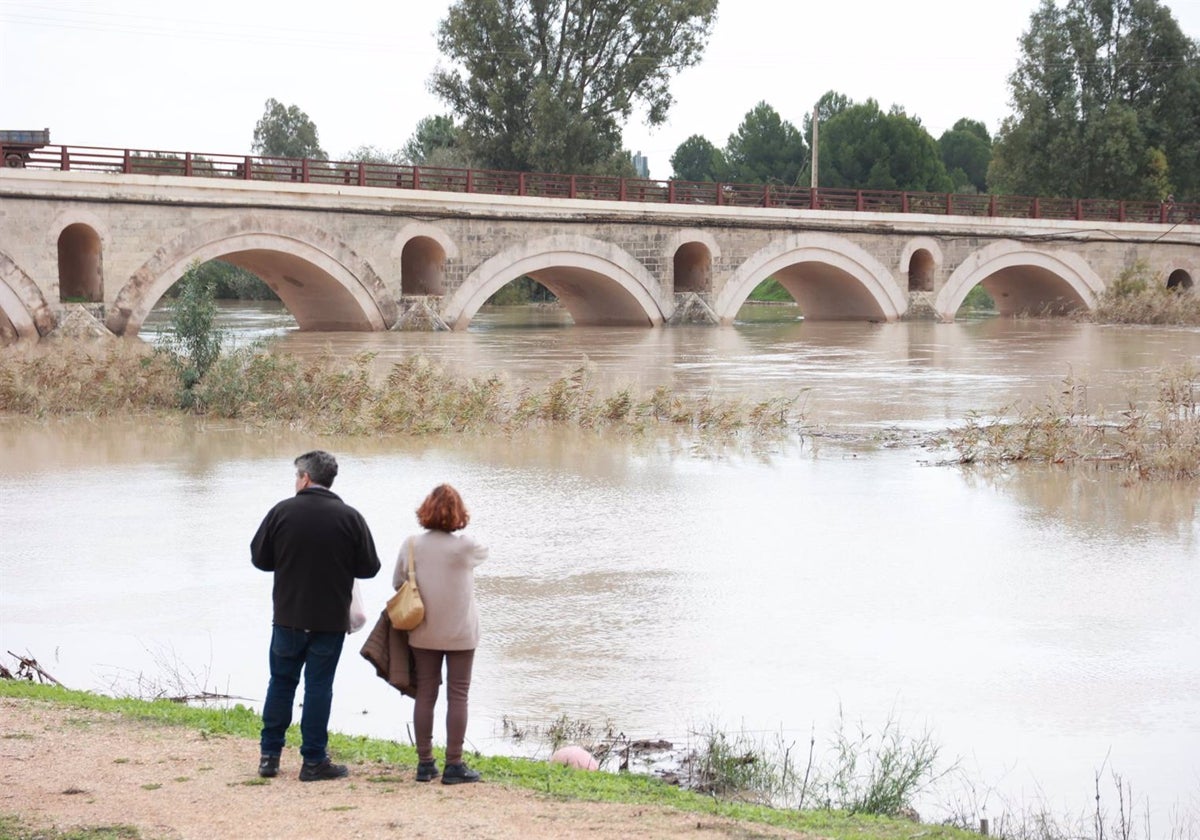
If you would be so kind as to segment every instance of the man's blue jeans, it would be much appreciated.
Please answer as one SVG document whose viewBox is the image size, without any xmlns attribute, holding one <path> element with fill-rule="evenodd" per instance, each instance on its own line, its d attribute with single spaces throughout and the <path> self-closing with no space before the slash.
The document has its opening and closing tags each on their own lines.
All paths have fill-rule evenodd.
<svg viewBox="0 0 1200 840">
<path fill-rule="evenodd" d="M 302 742 L 300 751 L 304 761 L 318 762 L 327 757 L 328 725 L 332 700 L 333 681 L 346 634 L 339 632 L 314 632 L 274 626 L 270 650 L 270 680 L 263 708 L 263 723 L 260 742 L 261 754 L 279 756 L 285 744 L 286 732 L 291 723 L 295 696 L 302 669 L 305 680 L 301 721 Z"/>
</svg>

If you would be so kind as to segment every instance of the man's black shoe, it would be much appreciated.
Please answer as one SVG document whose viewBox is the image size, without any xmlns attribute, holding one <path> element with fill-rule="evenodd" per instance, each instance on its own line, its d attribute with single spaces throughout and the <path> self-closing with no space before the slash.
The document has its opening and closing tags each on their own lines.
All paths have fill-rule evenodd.
<svg viewBox="0 0 1200 840">
<path fill-rule="evenodd" d="M 438 776 L 439 772 L 437 764 L 434 759 L 429 761 L 419 761 L 417 768 L 415 780 L 418 782 L 429 782 Z"/>
<path fill-rule="evenodd" d="M 477 782 L 481 779 L 480 772 L 470 769 L 465 763 L 449 764 L 448 762 L 442 775 L 442 783 L 446 785 Z"/>
<path fill-rule="evenodd" d="M 346 777 L 349 769 L 344 765 L 332 764 L 327 757 L 319 762 L 311 762 L 305 761 L 302 765 L 299 775 L 299 780 L 303 782 L 330 780 Z"/>
<path fill-rule="evenodd" d="M 260 777 L 267 778 L 275 777 L 278 773 L 280 757 L 276 755 L 261 755 L 258 773 Z"/>
</svg>

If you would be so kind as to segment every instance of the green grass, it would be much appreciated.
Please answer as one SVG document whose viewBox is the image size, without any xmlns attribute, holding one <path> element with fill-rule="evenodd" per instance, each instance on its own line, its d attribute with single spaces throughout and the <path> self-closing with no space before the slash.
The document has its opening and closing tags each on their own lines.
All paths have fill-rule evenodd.
<svg viewBox="0 0 1200 840">
<path fill-rule="evenodd" d="M 916 826 L 908 820 L 850 814 L 834 810 L 795 811 L 752 804 L 722 801 L 713 797 L 675 787 L 653 777 L 625 773 L 587 772 L 534 760 L 496 756 L 470 756 L 471 765 L 481 771 L 489 783 L 527 789 L 558 799 L 670 807 L 687 812 L 793 829 L 848 840 L 907 840 L 917 834 L 924 838 L 963 840 L 978 836 L 952 827 L 933 825 Z M 115 713 L 133 720 L 198 730 L 207 737 L 259 738 L 260 718 L 256 713 L 240 705 L 227 709 L 201 709 L 166 701 L 145 701 L 110 697 L 16 680 L 0 680 L 0 696 L 61 704 L 68 707 Z M 416 760 L 415 748 L 385 740 L 331 733 L 329 749 L 335 759 L 350 763 L 367 782 L 406 783 Z M 138 834 L 122 827 L 89 829 L 92 833 L 66 835 L 30 833 L 12 818 L 8 823 L 0 821 L 0 838 L 19 840 L 61 840 L 65 838 L 139 838 Z M 294 726 L 288 743 L 299 738 Z"/>
<path fill-rule="evenodd" d="M 79 828 L 63 831 L 51 829 L 33 829 L 18 817 L 10 815 L 0 815 L 0 840 L 141 840 L 142 835 L 135 827 L 120 825 Z"/>
</svg>

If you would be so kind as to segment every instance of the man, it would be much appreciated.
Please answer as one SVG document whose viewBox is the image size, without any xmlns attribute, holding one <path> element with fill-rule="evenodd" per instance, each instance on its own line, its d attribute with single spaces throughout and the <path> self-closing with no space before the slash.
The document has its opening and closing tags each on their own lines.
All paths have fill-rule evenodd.
<svg viewBox="0 0 1200 840">
<path fill-rule="evenodd" d="M 291 720 L 296 689 L 303 670 L 305 682 L 301 720 L 301 781 L 320 781 L 348 776 L 347 767 L 331 763 L 327 754 L 328 728 L 334 677 L 349 624 L 349 612 L 354 578 L 374 578 L 381 566 L 369 528 L 361 515 L 329 490 L 339 470 L 332 454 L 318 450 L 296 457 L 296 495 L 275 505 L 265 517 L 251 543 L 252 565 L 273 574 L 273 628 L 270 651 L 270 679 L 263 708 L 259 776 L 275 777 Z"/>
</svg>

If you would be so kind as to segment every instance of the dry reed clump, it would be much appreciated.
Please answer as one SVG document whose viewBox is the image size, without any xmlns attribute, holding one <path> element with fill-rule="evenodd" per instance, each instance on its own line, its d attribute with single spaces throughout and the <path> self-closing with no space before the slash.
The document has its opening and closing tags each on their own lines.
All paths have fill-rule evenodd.
<svg viewBox="0 0 1200 840">
<path fill-rule="evenodd" d="M 181 410 L 204 417 L 238 419 L 251 423 L 279 423 L 329 434 L 388 434 L 503 433 L 554 425 L 636 432 L 663 427 L 717 436 L 741 434 L 757 438 L 784 434 L 799 424 L 794 400 L 779 398 L 751 403 L 703 396 L 692 400 L 660 387 L 643 399 L 626 388 L 604 395 L 593 385 L 591 368 L 587 363 L 541 387 L 512 382 L 498 374 L 475 377 L 455 376 L 419 357 L 404 359 L 379 376 L 373 354 L 362 354 L 349 361 L 329 357 L 303 361 L 253 348 L 223 354 L 185 394 L 181 391 L 178 357 L 170 352 L 126 349 L 124 344 L 100 347 L 57 344 L 52 350 L 0 356 L 0 411 L 40 415 L 74 413 L 108 414 L 118 411 Z"/>
<path fill-rule="evenodd" d="M 1162 285 L 1160 280 L 1145 261 L 1138 261 L 1124 270 L 1097 298 L 1095 308 L 1084 316 L 1087 320 L 1097 323 L 1155 325 L 1200 325 L 1200 295 L 1193 294 L 1191 289 L 1179 286 L 1173 288 Z"/>
<path fill-rule="evenodd" d="M 958 462 L 990 464 L 1024 462 L 1064 465 L 1104 465 L 1124 470 L 1140 479 L 1186 479 L 1200 476 L 1200 410 L 1197 403 L 1197 391 L 1200 386 L 1200 371 L 1190 365 L 1159 370 L 1154 379 L 1155 396 L 1141 405 L 1131 398 L 1127 408 L 1110 416 L 1095 415 L 1087 406 L 1086 385 L 1068 376 L 1062 390 L 1041 403 L 999 412 L 996 418 L 971 415 L 963 427 L 950 431 L 950 442 L 958 454 Z"/>
<path fill-rule="evenodd" d="M 8 348 L 0 357 L 0 411 L 39 416 L 80 413 L 102 416 L 132 412 L 172 409 L 177 405 L 178 373 L 170 357 L 150 350 L 143 345 L 123 341 L 66 343 L 54 341 L 27 348 Z"/>
<path fill-rule="evenodd" d="M 1124 294 L 1105 292 L 1098 300 L 1096 309 L 1090 313 L 1090 320 L 1099 323 L 1155 325 L 1200 325 L 1200 297 L 1189 290 L 1161 287 L 1157 288 L 1147 288 Z"/>
</svg>

